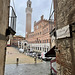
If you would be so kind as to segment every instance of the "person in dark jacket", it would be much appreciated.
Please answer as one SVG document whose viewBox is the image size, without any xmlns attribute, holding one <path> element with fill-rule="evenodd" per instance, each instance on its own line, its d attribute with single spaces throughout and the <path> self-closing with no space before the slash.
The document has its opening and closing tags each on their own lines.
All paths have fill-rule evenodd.
<svg viewBox="0 0 75 75">
<path fill-rule="evenodd" d="M 18 67 L 19 59 L 19 58 L 16 58 L 16 64 Z"/>
<path fill-rule="evenodd" d="M 34 58 L 35 63 L 36 65 L 36 55 Z"/>
</svg>

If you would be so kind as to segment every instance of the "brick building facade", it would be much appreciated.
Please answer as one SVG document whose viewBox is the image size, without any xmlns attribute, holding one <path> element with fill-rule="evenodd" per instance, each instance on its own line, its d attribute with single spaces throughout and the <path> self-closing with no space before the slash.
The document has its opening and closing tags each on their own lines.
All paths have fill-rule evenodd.
<svg viewBox="0 0 75 75">
<path fill-rule="evenodd" d="M 50 31 L 50 25 L 52 24 L 53 26 L 54 22 L 50 21 L 50 22 L 49 24 L 49 20 L 46 20 L 42 17 L 44 16 L 41 16 L 41 20 L 37 22 L 35 20 L 34 25 L 34 32 L 32 32 L 28 35 L 28 39 L 27 37 L 26 39 L 30 45 L 30 49 L 31 48 L 34 50 L 42 52 L 44 52 L 42 51 L 46 52 L 50 50 L 50 33 L 49 35 Z"/>
<path fill-rule="evenodd" d="M 67 36 L 67 34 L 65 35 L 65 34 L 67 31 L 65 33 L 64 32 L 64 37 L 61 35 L 62 37 L 58 39 L 56 39 L 56 44 L 58 48 L 60 51 L 61 52 L 56 52 L 57 67 L 57 75 L 75 75 L 75 70 L 74 72 L 75 68 L 75 0 L 67 0 L 69 1 L 65 0 L 56 0 L 55 4 L 56 6 L 56 8 L 55 11 L 56 9 L 55 13 L 56 23 L 55 22 L 56 26 L 56 30 L 62 29 L 61 30 L 60 34 L 62 34 L 64 31 L 61 31 L 66 28 L 68 27 L 65 27 L 69 25 L 69 30 L 70 32 L 68 34 L 71 36 L 66 37 L 65 36 Z M 58 35 L 57 36 L 58 38 Z"/>
</svg>

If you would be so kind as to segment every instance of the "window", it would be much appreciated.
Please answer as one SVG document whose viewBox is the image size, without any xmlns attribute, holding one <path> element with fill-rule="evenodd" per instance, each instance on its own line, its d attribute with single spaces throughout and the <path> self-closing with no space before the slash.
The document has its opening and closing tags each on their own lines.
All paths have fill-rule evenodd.
<svg viewBox="0 0 75 75">
<path fill-rule="evenodd" d="M 46 47 L 45 50 L 46 52 Z"/>
<path fill-rule="evenodd" d="M 37 40 L 38 42 L 38 37 Z"/>
<path fill-rule="evenodd" d="M 44 39 L 43 42 L 44 44 Z"/>
<path fill-rule="evenodd" d="M 48 44 L 48 40 L 47 38 L 47 42 Z"/>
<path fill-rule="evenodd" d="M 29 4 L 29 7 L 31 7 L 31 4 Z"/>
<path fill-rule="evenodd" d="M 45 42 L 46 44 L 46 39 Z"/>
<path fill-rule="evenodd" d="M 39 46 L 38 49 L 39 51 Z"/>
<path fill-rule="evenodd" d="M 41 46 L 40 49 L 41 51 Z"/>
<path fill-rule="evenodd" d="M 48 52 L 48 47 L 47 50 Z"/>
<path fill-rule="evenodd" d="M 43 50 L 44 52 L 44 47 Z"/>
<path fill-rule="evenodd" d="M 39 41 L 36 42 L 39 43 Z"/>
<path fill-rule="evenodd" d="M 23 46 L 22 44 L 22 48 L 23 50 Z"/>
<path fill-rule="evenodd" d="M 37 46 L 36 49 L 37 51 Z"/>
<path fill-rule="evenodd" d="M 37 28 L 38 30 L 38 25 Z"/>
<path fill-rule="evenodd" d="M 48 27 L 47 30 L 48 32 Z"/>
<path fill-rule="evenodd" d="M 41 24 L 40 27 L 41 29 Z"/>
</svg>

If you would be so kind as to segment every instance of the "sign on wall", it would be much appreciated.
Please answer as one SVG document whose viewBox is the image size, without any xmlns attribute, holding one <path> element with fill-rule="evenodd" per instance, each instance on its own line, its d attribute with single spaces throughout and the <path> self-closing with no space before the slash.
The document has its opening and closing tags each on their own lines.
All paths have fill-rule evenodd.
<svg viewBox="0 0 75 75">
<path fill-rule="evenodd" d="M 69 25 L 66 26 L 60 29 L 56 30 L 57 38 L 58 39 L 63 38 L 70 37 L 70 32 Z"/>
</svg>

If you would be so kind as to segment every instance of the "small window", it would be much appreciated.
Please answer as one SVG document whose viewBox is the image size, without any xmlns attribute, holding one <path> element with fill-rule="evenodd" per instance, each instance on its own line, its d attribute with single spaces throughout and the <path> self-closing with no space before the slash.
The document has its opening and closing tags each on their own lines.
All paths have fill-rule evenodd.
<svg viewBox="0 0 75 75">
<path fill-rule="evenodd" d="M 46 44 L 46 39 L 45 42 Z"/>
<path fill-rule="evenodd" d="M 39 51 L 39 46 L 38 49 Z"/>
<path fill-rule="evenodd" d="M 48 27 L 47 30 L 48 32 Z"/>
<path fill-rule="evenodd" d="M 36 49 L 37 51 L 37 46 Z"/>
<path fill-rule="evenodd" d="M 48 40 L 47 38 L 47 42 L 48 44 Z"/>
<path fill-rule="evenodd" d="M 47 50 L 48 52 L 48 47 Z"/>
<path fill-rule="evenodd" d="M 41 24 L 40 27 L 41 29 Z"/>
<path fill-rule="evenodd" d="M 40 49 L 41 51 L 41 46 Z"/>
<path fill-rule="evenodd" d="M 22 48 L 23 50 L 23 45 Z"/>
<path fill-rule="evenodd" d="M 38 25 L 37 28 L 38 30 Z"/>
<path fill-rule="evenodd" d="M 44 44 L 44 39 L 43 42 Z"/>
</svg>

